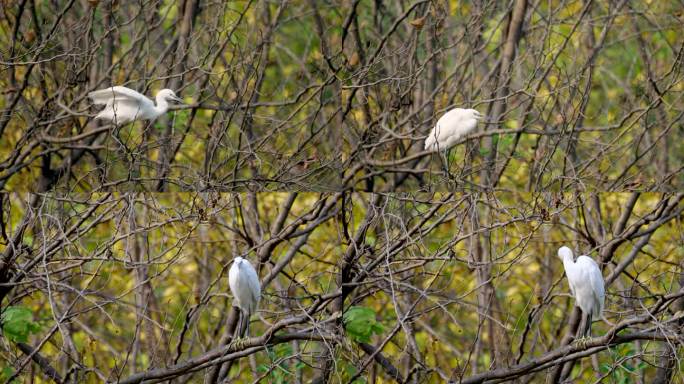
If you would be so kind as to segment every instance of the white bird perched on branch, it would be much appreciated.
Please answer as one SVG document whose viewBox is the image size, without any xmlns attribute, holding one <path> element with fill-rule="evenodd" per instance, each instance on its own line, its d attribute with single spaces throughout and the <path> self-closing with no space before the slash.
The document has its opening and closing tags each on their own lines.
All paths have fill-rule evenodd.
<svg viewBox="0 0 684 384">
<path fill-rule="evenodd" d="M 567 246 L 563 246 L 558 251 L 558 257 L 562 259 L 565 271 L 572 294 L 577 304 L 586 316 L 585 325 L 582 338 L 590 337 L 592 318 L 601 318 L 604 306 L 605 292 L 603 277 L 598 265 L 592 258 L 583 255 L 578 257 L 576 261 L 573 261 L 573 252 Z"/>
<path fill-rule="evenodd" d="M 249 321 L 251 314 L 255 313 L 257 309 L 261 294 L 261 288 L 258 276 L 256 271 L 249 261 L 240 257 L 236 257 L 229 271 L 229 285 L 234 297 L 234 301 L 233 305 L 239 308 L 240 312 L 240 318 L 238 330 L 238 336 L 242 333 L 243 324 L 246 322 L 247 326 L 246 333 L 249 334 Z"/>
<path fill-rule="evenodd" d="M 91 92 L 87 96 L 97 105 L 107 105 L 104 109 L 97 114 L 96 119 L 108 120 L 112 122 L 116 125 L 122 125 L 137 120 L 153 120 L 167 112 L 169 106 L 168 101 L 184 102 L 172 90 L 168 89 L 162 89 L 156 95 L 156 107 L 153 101 L 144 95 L 134 90 L 121 86 L 115 86 L 108 88 Z"/>
<path fill-rule="evenodd" d="M 425 145 L 424 149 L 432 151 L 446 150 L 453 146 L 460 139 L 476 128 L 477 122 L 484 117 L 481 113 L 474 109 L 469 109 L 455 108 L 445 113 L 437 122 L 435 126 L 425 140 Z"/>
</svg>

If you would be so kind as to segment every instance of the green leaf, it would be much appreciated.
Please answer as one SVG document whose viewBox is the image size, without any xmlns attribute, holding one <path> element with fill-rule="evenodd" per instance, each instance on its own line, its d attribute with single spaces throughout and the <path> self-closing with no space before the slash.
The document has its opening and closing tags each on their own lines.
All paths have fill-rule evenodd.
<svg viewBox="0 0 684 384">
<path fill-rule="evenodd" d="M 383 327 L 375 318 L 375 313 L 372 309 L 364 307 L 353 306 L 344 314 L 343 319 L 346 332 L 350 335 L 353 340 L 366 343 L 370 341 L 371 336 L 374 334 L 381 334 Z"/>
<path fill-rule="evenodd" d="M 288 357 L 292 355 L 293 354 L 293 350 L 291 345 L 289 344 L 278 344 L 280 345 L 276 345 L 275 350 L 277 358 Z"/>
<path fill-rule="evenodd" d="M 33 315 L 31 310 L 22 306 L 9 306 L 4 310 L 0 316 L 0 323 L 2 326 L 2 334 L 10 340 L 16 342 L 27 342 L 29 334 L 35 334 L 40 330 L 40 326 L 33 321 Z"/>
<path fill-rule="evenodd" d="M 14 372 L 13 368 L 9 366 L 4 366 L 0 372 L 0 378 L 4 379 L 2 380 L 4 381 L 8 379 L 12 376 Z"/>
<path fill-rule="evenodd" d="M 514 136 L 512 135 L 504 135 L 500 140 L 500 142 L 503 147 L 507 147 L 513 144 L 514 140 Z"/>
<path fill-rule="evenodd" d="M 260 364 L 259 366 L 258 364 L 257 371 L 260 372 L 268 372 L 269 370 L 269 366 L 265 364 Z"/>
<path fill-rule="evenodd" d="M 4 366 L 0 371 L 0 382 L 7 383 L 8 379 L 13 376 L 15 372 L 14 369 L 10 366 Z M 18 384 L 21 382 L 17 379 L 15 379 L 8 383 L 9 384 Z"/>
</svg>

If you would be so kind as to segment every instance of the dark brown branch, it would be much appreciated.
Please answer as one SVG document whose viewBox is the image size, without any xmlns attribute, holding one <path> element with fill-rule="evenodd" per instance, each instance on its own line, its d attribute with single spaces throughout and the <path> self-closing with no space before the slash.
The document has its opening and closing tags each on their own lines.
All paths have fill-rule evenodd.
<svg viewBox="0 0 684 384">
<path fill-rule="evenodd" d="M 56 383 L 62 383 L 62 378 L 55 368 L 51 366 L 50 361 L 39 353 L 39 352 L 32 347 L 27 344 L 21 342 L 16 344 L 21 351 L 27 356 L 28 356 L 40 367 L 42 371 L 46 376 L 50 378 Z"/>
</svg>

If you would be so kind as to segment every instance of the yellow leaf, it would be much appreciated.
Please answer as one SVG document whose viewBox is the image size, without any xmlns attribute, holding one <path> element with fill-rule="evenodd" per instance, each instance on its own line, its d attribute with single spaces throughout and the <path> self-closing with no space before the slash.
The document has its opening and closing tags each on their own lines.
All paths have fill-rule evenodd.
<svg viewBox="0 0 684 384">
<path fill-rule="evenodd" d="M 424 16 L 410 21 L 410 24 L 419 30 L 422 29 L 425 24 L 426 18 L 426 16 Z"/>
<path fill-rule="evenodd" d="M 359 56 L 357 52 L 354 52 L 349 59 L 348 64 L 350 64 L 348 65 L 352 67 L 357 66 L 360 60 Z"/>
</svg>

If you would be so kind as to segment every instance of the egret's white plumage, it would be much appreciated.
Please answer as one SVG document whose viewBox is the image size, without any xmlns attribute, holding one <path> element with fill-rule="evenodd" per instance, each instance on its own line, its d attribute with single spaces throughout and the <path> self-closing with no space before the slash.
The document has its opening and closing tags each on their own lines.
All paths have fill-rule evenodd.
<svg viewBox="0 0 684 384">
<path fill-rule="evenodd" d="M 241 315 L 240 327 L 237 329 L 242 330 L 242 323 L 246 321 L 248 322 L 251 315 L 256 312 L 261 294 L 261 288 L 258 276 L 256 271 L 249 261 L 241 257 L 236 257 L 229 271 L 229 285 L 234 297 L 234 305 L 240 309 Z"/>
<path fill-rule="evenodd" d="M 96 119 L 108 120 L 118 125 L 125 124 L 137 120 L 153 120 L 167 112 L 169 106 L 168 101 L 184 102 L 172 90 L 168 89 L 162 89 L 156 95 L 156 104 L 150 99 L 144 95 L 134 90 L 121 86 L 116 86 L 91 92 L 87 95 L 95 105 L 105 105 L 105 107 L 96 117 Z"/>
<path fill-rule="evenodd" d="M 445 113 L 437 122 L 425 141 L 425 150 L 436 151 L 445 150 L 456 144 L 456 142 L 470 132 L 475 129 L 477 122 L 484 117 L 476 109 L 469 109 L 455 108 Z"/>
<path fill-rule="evenodd" d="M 562 260 L 571 291 L 576 301 L 576 303 L 587 317 L 585 328 L 584 335 L 588 335 L 590 331 L 592 318 L 600 318 L 604 307 L 605 293 L 604 280 L 598 264 L 591 258 L 583 255 L 578 257 L 576 261 L 573 261 L 573 253 L 570 248 L 563 246 L 558 251 L 558 255 Z"/>
</svg>

